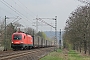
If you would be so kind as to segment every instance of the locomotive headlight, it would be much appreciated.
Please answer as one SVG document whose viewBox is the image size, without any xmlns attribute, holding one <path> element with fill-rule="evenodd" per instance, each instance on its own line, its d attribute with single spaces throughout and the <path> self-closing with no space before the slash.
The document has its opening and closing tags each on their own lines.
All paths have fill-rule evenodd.
<svg viewBox="0 0 90 60">
<path fill-rule="evenodd" d="M 21 43 L 23 43 L 22 41 Z"/>
<path fill-rule="evenodd" d="M 13 43 L 13 42 L 12 41 L 12 43 Z"/>
</svg>

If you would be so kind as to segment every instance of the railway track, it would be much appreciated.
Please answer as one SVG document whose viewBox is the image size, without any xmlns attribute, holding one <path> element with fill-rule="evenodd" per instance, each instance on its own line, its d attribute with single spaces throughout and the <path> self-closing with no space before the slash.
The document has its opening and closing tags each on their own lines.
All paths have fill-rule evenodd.
<svg viewBox="0 0 90 60">
<path fill-rule="evenodd" d="M 22 59 L 24 55 L 25 58 L 25 56 L 29 56 L 30 57 L 31 55 L 32 60 L 33 60 L 32 55 L 37 56 L 35 57 L 40 58 L 40 54 L 44 54 L 42 55 L 46 54 L 43 52 L 48 51 L 48 52 L 53 49 L 52 47 L 50 48 L 45 48 L 35 49 L 22 51 L 12 51 L 10 54 L 10 52 L 5 54 L 5 53 L 0 55 L 0 60 L 13 60 L 17 59 L 15 60 L 19 59 L 17 60 L 21 59 L 24 60 Z M 35 59 L 34 58 L 34 60 L 35 60 Z"/>
</svg>

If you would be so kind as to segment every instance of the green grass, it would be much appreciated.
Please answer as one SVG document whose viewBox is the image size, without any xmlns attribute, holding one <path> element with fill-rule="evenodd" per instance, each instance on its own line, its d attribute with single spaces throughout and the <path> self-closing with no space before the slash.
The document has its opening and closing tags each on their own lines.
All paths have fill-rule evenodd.
<svg viewBox="0 0 90 60">
<path fill-rule="evenodd" d="M 42 58 L 39 60 L 63 60 L 63 58 L 59 57 L 61 52 L 63 51 L 58 49 L 57 52 L 53 52 Z"/>
<path fill-rule="evenodd" d="M 68 56 L 69 56 L 68 60 L 83 60 L 83 57 L 79 55 L 79 54 L 72 50 L 73 51 L 69 51 Z"/>
<path fill-rule="evenodd" d="M 60 58 L 58 53 L 54 52 L 52 53 L 51 53 L 48 55 L 40 59 L 41 60 L 60 60 L 61 59 L 62 60 L 64 58 Z"/>
<path fill-rule="evenodd" d="M 53 52 L 42 58 L 39 60 L 90 60 L 90 56 L 82 56 L 78 53 L 77 53 L 73 50 L 72 50 L 68 52 L 66 50 L 66 52 L 63 50 L 59 50 L 58 48 L 57 52 Z"/>
</svg>

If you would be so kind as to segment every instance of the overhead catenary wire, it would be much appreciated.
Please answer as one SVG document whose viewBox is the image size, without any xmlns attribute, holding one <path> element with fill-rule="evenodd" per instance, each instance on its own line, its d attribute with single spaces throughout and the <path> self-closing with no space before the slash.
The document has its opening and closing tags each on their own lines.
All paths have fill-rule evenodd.
<svg viewBox="0 0 90 60">
<path fill-rule="evenodd" d="M 34 16 L 35 15 L 37 15 L 33 12 L 26 6 L 19 0 L 18 0 L 27 10 L 32 12 Z"/>
<path fill-rule="evenodd" d="M 24 16 L 25 21 L 26 19 L 29 23 L 30 21 L 27 20 L 31 20 L 29 19 L 20 12 L 17 10 L 11 5 L 3 0 L 3 1 L 0 0 L 0 2 L 1 2 L 10 9 L 23 18 Z"/>
<path fill-rule="evenodd" d="M 36 18 L 36 20 L 38 20 L 54 28 L 56 28 L 50 24 L 46 22 L 40 18 Z"/>
<path fill-rule="evenodd" d="M 4 3 L 5 5 L 8 6 L 11 10 L 13 9 L 17 14 L 20 15 L 20 16 L 25 17 L 28 22 L 28 18 L 19 11 L 17 10 L 13 6 L 8 3 L 6 1 L 3 0 L 3 2 L 6 2 Z M 10 7 L 12 7 L 10 8 Z M 6 3 L 6 4 L 5 3 Z M 7 4 L 7 5 L 6 4 Z M 12 8 L 12 9 L 11 8 Z"/>
<path fill-rule="evenodd" d="M 13 22 L 17 19 L 18 19 L 19 16 L 18 16 L 11 22 Z"/>
<path fill-rule="evenodd" d="M 19 18 L 19 16 L 17 16 L 14 20 L 9 23 L 8 24 L 17 22 L 23 18 Z"/>
<path fill-rule="evenodd" d="M 19 5 L 18 3 L 13 0 L 10 1 L 12 1 L 19 7 L 27 14 L 28 14 L 28 15 L 33 17 L 33 16 L 29 14 L 29 11 L 28 13 L 24 7 Z"/>
<path fill-rule="evenodd" d="M 18 5 L 18 7 L 21 7 L 22 10 L 24 10 L 28 15 L 34 17 L 33 15 L 37 15 L 33 13 L 25 4 L 23 4 L 22 2 L 18 0 L 19 3 L 17 3 L 16 1 L 12 0 L 15 4 Z M 33 15 L 30 14 L 31 11 Z M 25 11 L 28 10 L 29 12 Z M 22 4 L 20 5 L 20 4 Z M 19 4 L 20 3 L 20 4 Z M 22 6 L 21 5 L 22 5 Z"/>
<path fill-rule="evenodd" d="M 16 15 L 12 13 L 9 11 L 8 11 L 2 7 L 0 7 L 1 12 L 0 10 L 1 13 L 3 11 L 13 16 L 17 16 Z M 8 6 L 8 8 L 9 8 L 9 7 Z"/>
<path fill-rule="evenodd" d="M 20 14 L 16 12 L 16 11 L 6 4 L 0 0 L 3 4 L 9 8 L 17 14 L 20 15 Z"/>
<path fill-rule="evenodd" d="M 17 12 L 10 7 L 0 0 L 0 2 L 1 2 L 10 9 L 19 15 Z"/>
<path fill-rule="evenodd" d="M 17 22 L 22 18 L 18 19 L 17 21 L 11 22 L 13 23 Z"/>
</svg>

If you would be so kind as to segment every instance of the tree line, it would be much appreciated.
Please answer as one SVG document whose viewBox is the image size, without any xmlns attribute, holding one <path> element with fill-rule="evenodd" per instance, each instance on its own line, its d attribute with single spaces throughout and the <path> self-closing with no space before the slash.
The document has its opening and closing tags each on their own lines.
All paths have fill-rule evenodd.
<svg viewBox="0 0 90 60">
<path fill-rule="evenodd" d="M 84 5 L 86 6 L 82 6 L 78 7 L 75 11 L 73 11 L 69 17 L 66 22 L 65 31 L 63 36 L 64 44 L 64 48 L 71 49 L 72 49 L 82 52 L 83 50 L 85 54 L 88 53 L 90 54 L 90 5 Z M 83 2 L 85 2 L 84 0 Z"/>
</svg>

